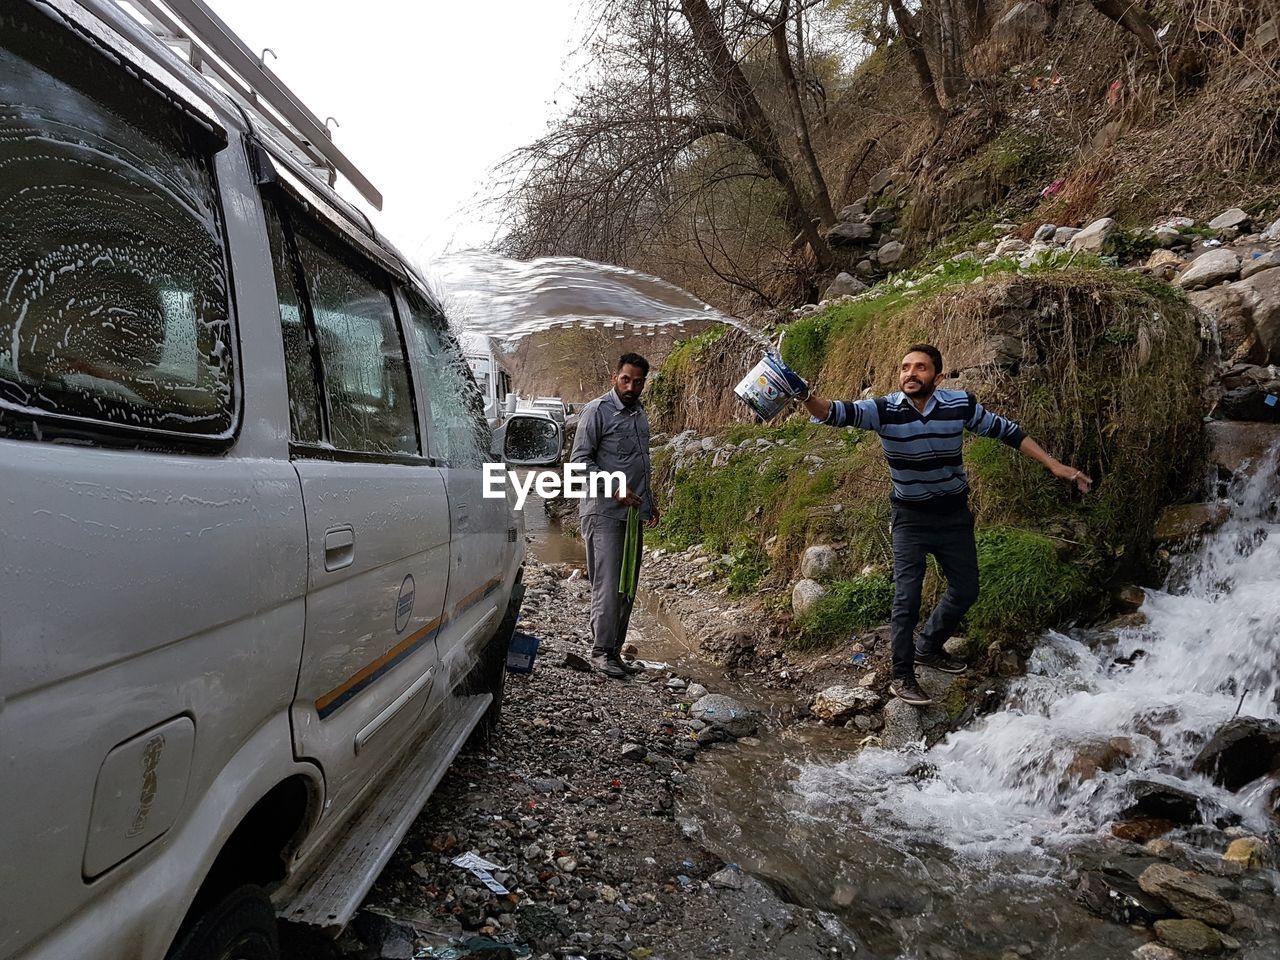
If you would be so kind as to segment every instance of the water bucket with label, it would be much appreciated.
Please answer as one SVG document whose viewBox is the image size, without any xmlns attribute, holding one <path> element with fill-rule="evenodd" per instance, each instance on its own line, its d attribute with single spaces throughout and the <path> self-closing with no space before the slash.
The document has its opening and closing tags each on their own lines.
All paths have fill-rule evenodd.
<svg viewBox="0 0 1280 960">
<path fill-rule="evenodd" d="M 734 393 L 764 421 L 769 421 L 784 409 L 793 395 L 781 371 L 779 359 L 772 353 L 768 353 L 746 376 L 735 388 Z"/>
</svg>

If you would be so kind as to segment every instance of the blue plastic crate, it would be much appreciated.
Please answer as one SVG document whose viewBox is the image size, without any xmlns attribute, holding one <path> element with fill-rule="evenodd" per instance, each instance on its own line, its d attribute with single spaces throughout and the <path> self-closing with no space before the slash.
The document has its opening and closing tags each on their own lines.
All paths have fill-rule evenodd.
<svg viewBox="0 0 1280 960">
<path fill-rule="evenodd" d="M 509 644 L 506 666 L 508 671 L 518 673 L 531 673 L 540 643 L 540 639 L 535 636 L 515 630 Z"/>
</svg>

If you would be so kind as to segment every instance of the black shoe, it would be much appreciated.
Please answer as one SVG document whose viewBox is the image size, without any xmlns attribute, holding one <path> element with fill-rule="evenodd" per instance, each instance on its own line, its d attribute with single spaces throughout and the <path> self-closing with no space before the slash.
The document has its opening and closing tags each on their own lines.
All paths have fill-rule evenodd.
<svg viewBox="0 0 1280 960">
<path fill-rule="evenodd" d="M 614 679 L 626 679 L 629 674 L 618 658 L 602 654 L 592 656 L 592 664 L 596 672 L 601 673 Z"/>
<path fill-rule="evenodd" d="M 889 686 L 889 692 L 911 706 L 926 706 L 934 702 L 921 688 L 915 678 L 893 679 Z"/>
<path fill-rule="evenodd" d="M 952 674 L 960 674 L 965 672 L 968 666 L 966 662 L 942 652 L 926 655 L 916 651 L 914 658 L 914 664 L 918 667 L 922 666 Z"/>
<path fill-rule="evenodd" d="M 644 667 L 634 662 L 625 660 L 619 655 L 614 654 L 614 658 L 619 665 L 629 674 L 636 674 L 644 672 Z"/>
</svg>

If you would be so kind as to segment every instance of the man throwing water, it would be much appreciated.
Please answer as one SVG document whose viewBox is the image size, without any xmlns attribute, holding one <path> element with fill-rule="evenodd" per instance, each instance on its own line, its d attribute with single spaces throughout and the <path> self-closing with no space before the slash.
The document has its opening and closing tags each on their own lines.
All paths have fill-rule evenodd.
<svg viewBox="0 0 1280 960">
<path fill-rule="evenodd" d="M 972 393 L 938 387 L 943 378 L 941 352 L 931 344 L 912 345 L 902 360 L 899 375 L 900 392 L 879 398 L 855 401 L 830 401 L 817 397 L 794 371 L 785 370 L 790 387 L 814 418 L 833 427 L 855 427 L 878 433 L 891 473 L 893 575 L 895 593 L 892 610 L 892 693 L 909 704 L 923 706 L 933 702 L 916 681 L 914 666 L 921 665 L 951 673 L 963 673 L 968 665 L 944 652 L 944 645 L 980 594 L 973 516 L 967 502 L 969 487 L 962 460 L 962 436 L 964 429 L 1002 441 L 1039 462 L 1059 478 L 1075 484 L 1082 493 L 1088 493 L 1092 480 L 1081 471 L 1055 460 L 1014 422 L 985 410 Z M 913 637 L 920 613 L 922 590 L 928 554 L 935 555 L 949 586 L 917 637 Z"/>
</svg>

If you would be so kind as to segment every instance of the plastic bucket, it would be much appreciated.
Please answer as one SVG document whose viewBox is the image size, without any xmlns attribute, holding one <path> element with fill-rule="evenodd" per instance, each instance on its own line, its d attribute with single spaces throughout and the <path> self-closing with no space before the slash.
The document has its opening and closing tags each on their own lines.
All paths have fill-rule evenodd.
<svg viewBox="0 0 1280 960">
<path fill-rule="evenodd" d="M 772 354 L 766 354 L 764 358 L 754 367 L 734 389 L 735 394 L 763 420 L 767 421 L 772 419 L 784 409 L 793 396 Z"/>
<path fill-rule="evenodd" d="M 518 631 L 514 631 L 509 644 L 506 665 L 508 671 L 518 673 L 532 673 L 540 641 L 538 637 Z"/>
</svg>

